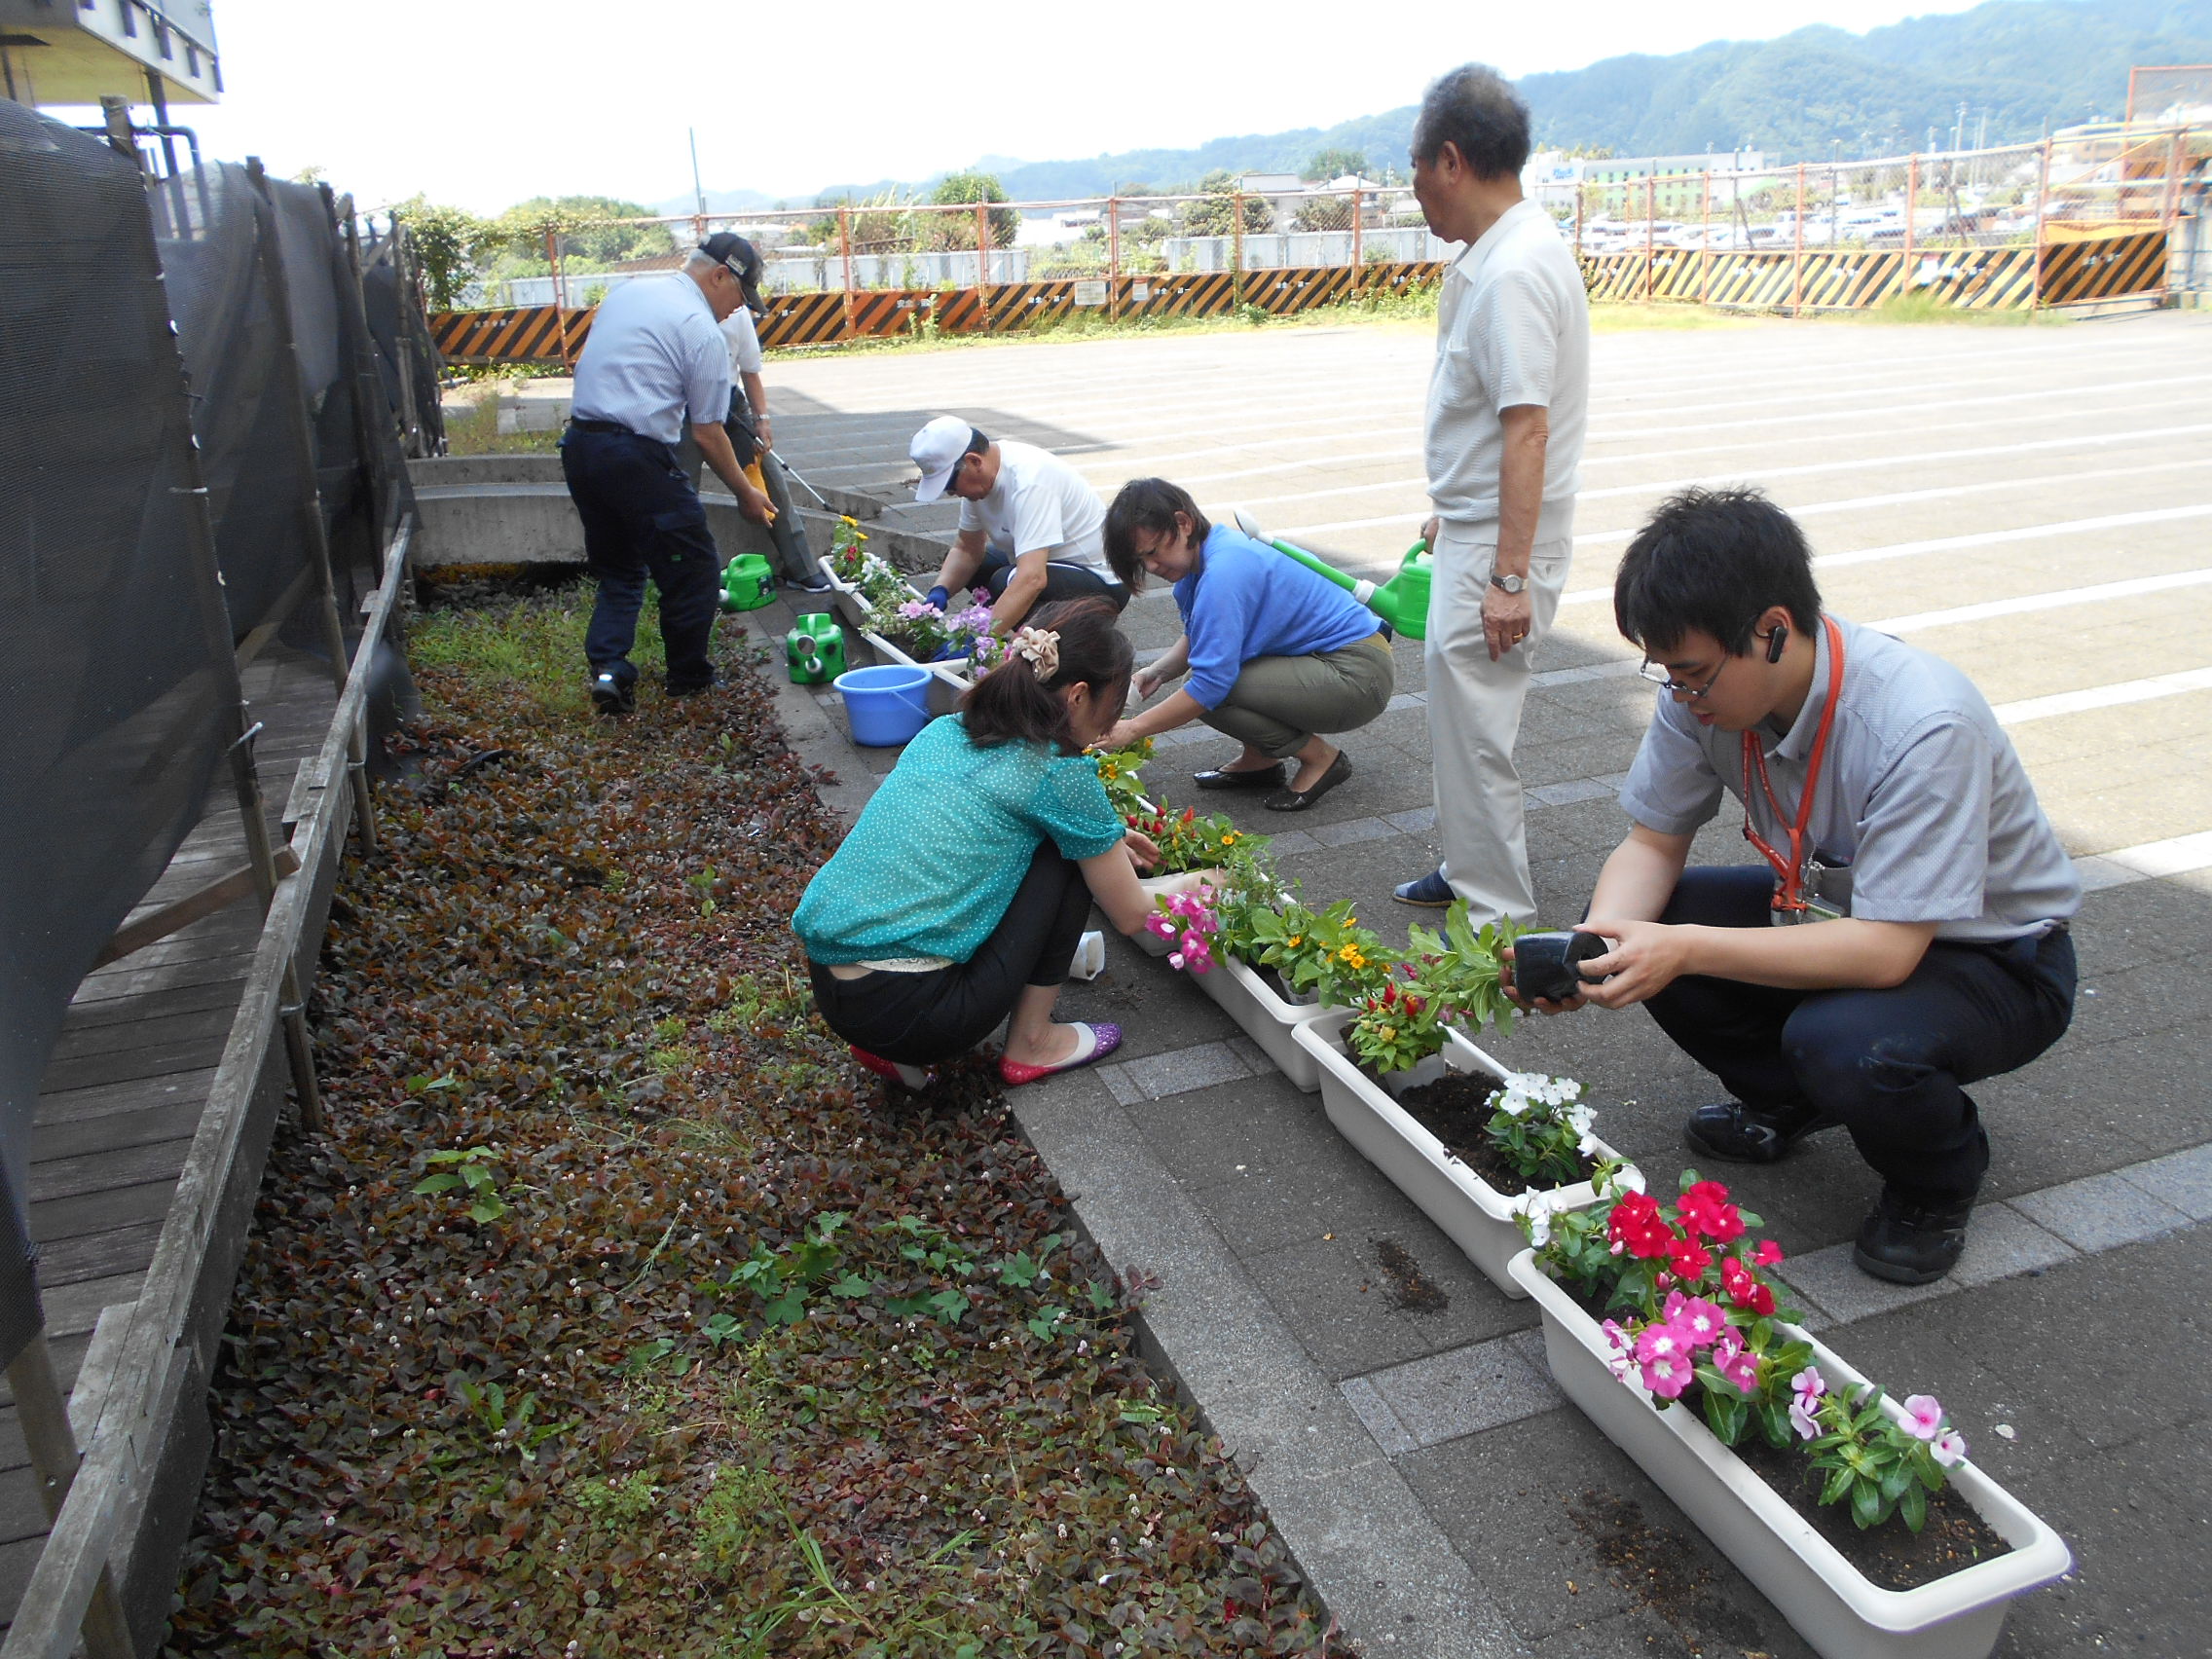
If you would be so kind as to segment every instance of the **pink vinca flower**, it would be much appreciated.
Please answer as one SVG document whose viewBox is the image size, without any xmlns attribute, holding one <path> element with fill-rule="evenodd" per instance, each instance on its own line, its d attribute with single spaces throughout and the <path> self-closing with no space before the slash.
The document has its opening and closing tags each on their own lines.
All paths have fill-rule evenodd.
<svg viewBox="0 0 2212 1659">
<path fill-rule="evenodd" d="M 1690 1346 L 1686 1333 L 1671 1322 L 1647 1326 L 1639 1337 L 1637 1345 L 1637 1358 L 1647 1366 L 1655 1359 L 1674 1359 L 1688 1363 L 1690 1356 Z"/>
<path fill-rule="evenodd" d="M 1945 1467 L 1953 1467 L 1965 1460 L 1968 1455 L 1967 1443 L 1955 1429 L 1945 1429 L 1936 1436 L 1931 1446 L 1932 1455 L 1938 1465 Z"/>
<path fill-rule="evenodd" d="M 1788 1410 L 1788 1421 L 1802 1440 L 1809 1441 L 1818 1438 L 1823 1431 L 1815 1414 L 1819 1396 L 1796 1394 Z"/>
<path fill-rule="evenodd" d="M 1758 1384 L 1760 1362 L 1758 1355 L 1739 1346 L 1723 1358 L 1717 1346 L 1714 1357 L 1715 1367 L 1725 1379 L 1741 1392 L 1748 1396 L 1754 1393 Z"/>
<path fill-rule="evenodd" d="M 1169 957 L 1171 967 L 1197 974 L 1207 972 L 1212 965 L 1209 947 L 1201 935 L 1194 931 L 1185 933 L 1182 938 L 1180 950 Z"/>
<path fill-rule="evenodd" d="M 1606 1319 L 1602 1327 L 1610 1350 L 1604 1362 L 1618 1381 L 1627 1382 L 1635 1365 L 1633 1349 L 1634 1345 L 1625 1329 L 1615 1320 Z"/>
<path fill-rule="evenodd" d="M 1178 932 L 1174 919 L 1163 913 L 1156 912 L 1146 918 L 1145 925 L 1148 930 L 1161 939 L 1173 940 Z"/>
<path fill-rule="evenodd" d="M 1701 1348 L 1717 1342 L 1728 1328 L 1724 1311 L 1715 1304 L 1703 1298 L 1689 1297 L 1677 1290 L 1669 1296 L 1664 1306 L 1664 1319 L 1688 1333 L 1693 1347 Z"/>
<path fill-rule="evenodd" d="M 1827 1385 L 1825 1379 L 1816 1367 L 1808 1367 L 1791 1379 L 1791 1387 L 1798 1399 L 1810 1405 L 1827 1392 Z"/>
<path fill-rule="evenodd" d="M 1675 1354 L 1659 1354 L 1641 1360 L 1641 1374 L 1644 1386 L 1654 1395 L 1669 1400 L 1678 1398 L 1693 1379 L 1693 1369 L 1686 1355 Z"/>
<path fill-rule="evenodd" d="M 1943 1411 L 1938 1400 L 1929 1395 L 1915 1395 L 1907 1398 L 1903 1403 L 1906 1416 L 1905 1429 L 1915 1437 L 1924 1441 L 1934 1441 L 1943 1428 Z"/>
</svg>

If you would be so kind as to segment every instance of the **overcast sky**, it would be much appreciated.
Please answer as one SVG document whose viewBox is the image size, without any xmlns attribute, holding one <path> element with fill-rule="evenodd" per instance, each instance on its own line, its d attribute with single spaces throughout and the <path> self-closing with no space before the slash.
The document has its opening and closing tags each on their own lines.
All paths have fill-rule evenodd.
<svg viewBox="0 0 2212 1659">
<path fill-rule="evenodd" d="M 1474 57 L 1516 75 L 1576 67 L 1621 53 L 1670 54 L 1717 38 L 1767 38 L 1815 21 L 1859 31 L 1909 16 L 1967 10 L 1973 0 L 1588 0 L 1574 8 L 1405 1 L 1375 7 L 1175 4 L 898 5 L 860 0 L 749 6 L 694 0 L 213 0 L 227 95 L 221 105 L 176 108 L 212 159 L 259 154 L 280 176 L 319 164 L 334 186 L 371 206 L 419 192 L 485 213 L 534 195 L 591 193 L 657 203 L 690 191 L 686 127 L 697 127 L 701 175 L 710 191 L 750 188 L 801 201 L 829 183 L 925 177 L 991 155 L 1050 161 L 1332 123 L 1411 103 L 1435 72 Z"/>
</svg>

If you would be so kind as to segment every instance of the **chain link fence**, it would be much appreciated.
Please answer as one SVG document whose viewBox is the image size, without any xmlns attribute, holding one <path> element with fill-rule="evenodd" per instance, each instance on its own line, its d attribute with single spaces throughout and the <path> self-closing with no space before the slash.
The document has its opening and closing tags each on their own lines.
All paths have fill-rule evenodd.
<svg viewBox="0 0 2212 1659">
<path fill-rule="evenodd" d="M 573 358 L 589 329 L 588 309 L 615 285 L 678 269 L 686 250 L 715 231 L 736 230 L 762 250 L 767 345 L 808 345 L 924 329 L 1006 331 L 1091 310 L 1115 318 L 1297 311 L 1432 283 L 1458 250 L 1430 235 L 1409 186 L 1339 180 L 1335 185 L 1120 196 L 1062 202 L 935 203 L 882 197 L 799 209 L 548 226 L 518 235 L 463 292 L 463 307 L 544 317 L 504 330 L 468 322 L 466 310 L 440 315 L 440 344 L 456 358 Z M 2164 291 L 2162 252 L 2144 246 L 2049 261 L 2053 242 L 2165 236 L 2212 148 L 2212 127 L 2083 129 L 2041 144 L 1884 159 L 1743 166 L 1578 159 L 1532 188 L 1581 260 L 1594 297 L 1788 311 L 1862 308 L 1905 295 L 1989 309 L 2071 303 Z"/>
</svg>

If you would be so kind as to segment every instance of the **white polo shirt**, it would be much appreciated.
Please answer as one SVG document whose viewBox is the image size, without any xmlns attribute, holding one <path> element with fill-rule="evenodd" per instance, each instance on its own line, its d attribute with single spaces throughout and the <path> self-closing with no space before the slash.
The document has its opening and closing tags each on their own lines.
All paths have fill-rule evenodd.
<svg viewBox="0 0 2212 1659">
<path fill-rule="evenodd" d="M 628 281 L 612 288 L 599 306 L 575 372 L 572 413 L 578 418 L 615 423 L 672 446 L 681 441 L 688 424 L 719 424 L 727 418 L 731 384 L 729 354 L 706 296 L 690 276 L 681 273 Z"/>
<path fill-rule="evenodd" d="M 720 331 L 726 344 L 733 377 L 742 374 L 761 374 L 763 366 L 763 354 L 751 309 L 741 304 L 720 325 Z"/>
<path fill-rule="evenodd" d="M 1425 406 L 1425 458 L 1429 492 L 1438 516 L 1457 527 L 1496 521 L 1504 436 L 1499 412 L 1513 406 L 1542 406 L 1549 412 L 1541 540 L 1569 529 L 1588 417 L 1589 325 L 1586 291 L 1575 261 L 1543 206 L 1527 199 L 1508 209 L 1453 263 L 1439 298 L 1437 350 Z"/>
<path fill-rule="evenodd" d="M 1011 557 L 1044 548 L 1051 560 L 1089 568 L 1108 583 L 1118 583 L 1103 551 L 1104 507 L 1092 488 L 1060 459 L 1044 450 L 1018 441 L 1001 440 L 998 479 L 990 493 L 978 500 L 963 500 L 958 529 L 963 533 L 981 530 L 989 546 Z"/>
</svg>

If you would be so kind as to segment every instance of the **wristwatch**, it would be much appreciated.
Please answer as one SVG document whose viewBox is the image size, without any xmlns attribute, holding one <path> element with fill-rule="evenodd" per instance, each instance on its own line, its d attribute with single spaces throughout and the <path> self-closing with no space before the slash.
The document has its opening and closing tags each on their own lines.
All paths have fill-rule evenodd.
<svg viewBox="0 0 2212 1659">
<path fill-rule="evenodd" d="M 1520 595 L 1527 587 L 1527 578 L 1519 574 L 1501 574 L 1493 571 L 1490 578 L 1490 584 L 1511 595 Z"/>
</svg>

